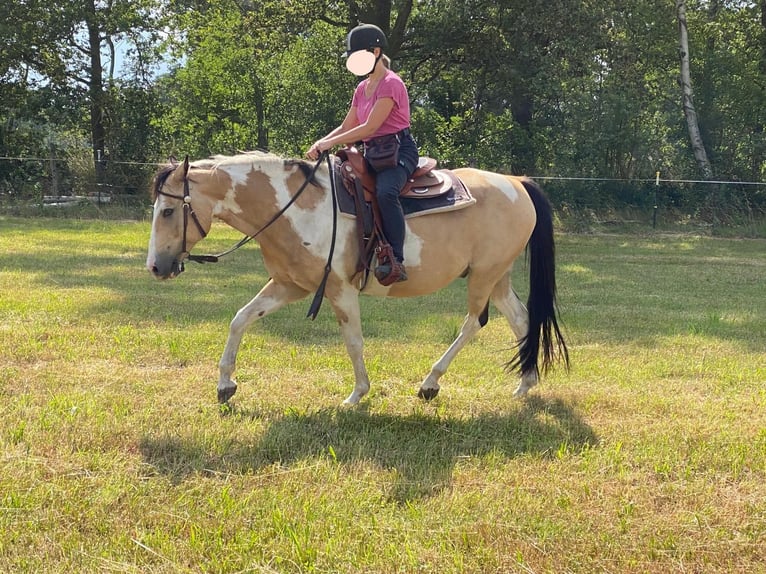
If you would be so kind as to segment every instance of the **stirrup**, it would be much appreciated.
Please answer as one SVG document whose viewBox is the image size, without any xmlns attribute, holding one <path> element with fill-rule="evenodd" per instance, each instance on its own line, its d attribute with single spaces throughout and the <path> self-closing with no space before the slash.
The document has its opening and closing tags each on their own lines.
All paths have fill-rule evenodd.
<svg viewBox="0 0 766 574">
<path fill-rule="evenodd" d="M 406 281 L 408 279 L 404 265 L 399 262 L 394 262 L 393 265 L 385 264 L 377 266 L 374 271 L 375 276 L 379 283 L 384 286 L 388 286 L 394 283 Z"/>
</svg>

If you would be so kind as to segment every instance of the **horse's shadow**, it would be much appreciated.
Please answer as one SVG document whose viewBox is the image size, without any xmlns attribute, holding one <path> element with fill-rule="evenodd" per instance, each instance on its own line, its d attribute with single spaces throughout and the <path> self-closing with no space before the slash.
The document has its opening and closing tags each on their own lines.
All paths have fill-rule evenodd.
<svg viewBox="0 0 766 574">
<path fill-rule="evenodd" d="M 598 443 L 596 435 L 571 406 L 558 399 L 526 398 L 521 409 L 508 415 L 489 414 L 471 418 L 452 418 L 424 412 L 405 416 L 367 413 L 363 410 L 326 409 L 306 414 L 291 412 L 281 415 L 272 422 L 257 442 L 235 442 L 227 444 L 223 452 L 205 445 L 203 438 L 163 437 L 144 437 L 140 446 L 145 462 L 175 483 L 179 483 L 191 476 L 201 473 L 217 476 L 256 471 L 277 465 L 288 468 L 299 461 L 331 459 L 340 463 L 371 462 L 383 469 L 394 471 L 392 483 L 382 486 L 390 499 L 401 502 L 429 496 L 450 486 L 455 465 L 461 460 L 494 454 L 502 461 L 527 453 L 554 457 Z M 235 411 L 228 416 L 248 418 L 260 417 L 262 413 Z"/>
</svg>

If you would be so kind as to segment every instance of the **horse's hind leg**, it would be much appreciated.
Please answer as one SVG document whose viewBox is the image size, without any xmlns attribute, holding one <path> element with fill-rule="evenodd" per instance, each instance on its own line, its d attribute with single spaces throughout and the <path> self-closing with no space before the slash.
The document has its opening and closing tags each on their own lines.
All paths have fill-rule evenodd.
<svg viewBox="0 0 766 574">
<path fill-rule="evenodd" d="M 478 314 L 473 314 L 469 313 L 465 318 L 459 334 L 447 350 L 432 367 L 430 372 L 419 388 L 418 397 L 428 400 L 435 398 L 439 394 L 440 386 L 438 382 L 441 377 L 447 370 L 450 364 L 455 357 L 480 329 L 481 325 Z"/>
<path fill-rule="evenodd" d="M 239 310 L 231 323 L 229 334 L 225 348 L 219 363 L 219 372 L 220 376 L 217 388 L 218 399 L 219 403 L 225 403 L 235 394 L 237 387 L 235 382 L 231 377 L 235 370 L 237 353 L 244 333 L 253 322 L 281 308 L 288 303 L 298 300 L 306 296 L 308 292 L 292 284 L 277 284 L 271 279 L 263 288 L 249 303 Z"/>
<path fill-rule="evenodd" d="M 485 287 L 486 283 L 471 275 L 468 279 L 468 307 L 469 311 L 461 327 L 460 333 L 447 350 L 433 366 L 430 372 L 419 388 L 418 396 L 426 400 L 430 400 L 437 396 L 440 389 L 439 380 L 447 370 L 451 362 L 464 347 L 486 323 L 485 311 L 488 304 L 488 291 Z"/>
<path fill-rule="evenodd" d="M 510 271 L 495 287 L 491 296 L 491 301 L 504 316 L 508 322 L 518 342 L 527 335 L 529 322 L 527 309 L 512 288 L 510 275 Z M 537 372 L 532 372 L 523 375 L 517 388 L 514 392 L 514 396 L 518 397 L 526 395 L 530 388 L 536 385 L 538 381 Z"/>
</svg>

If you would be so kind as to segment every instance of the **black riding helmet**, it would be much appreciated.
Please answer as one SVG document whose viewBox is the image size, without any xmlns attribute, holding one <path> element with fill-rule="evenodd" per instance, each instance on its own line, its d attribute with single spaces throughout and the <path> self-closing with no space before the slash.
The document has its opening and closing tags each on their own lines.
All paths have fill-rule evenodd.
<svg viewBox="0 0 766 574">
<path fill-rule="evenodd" d="M 371 24 L 361 24 L 350 31 L 346 39 L 346 49 L 345 57 L 347 58 L 346 67 L 353 73 L 358 76 L 362 76 L 371 74 L 381 56 L 375 57 L 372 50 L 377 47 L 381 49 L 381 54 L 388 46 L 388 42 L 386 36 L 380 28 Z"/>
<path fill-rule="evenodd" d="M 361 50 L 367 50 L 378 47 L 384 50 L 388 47 L 387 38 L 380 28 L 371 24 L 361 24 L 350 31 L 346 39 L 346 47 L 347 45 L 346 58 L 354 52 Z"/>
</svg>

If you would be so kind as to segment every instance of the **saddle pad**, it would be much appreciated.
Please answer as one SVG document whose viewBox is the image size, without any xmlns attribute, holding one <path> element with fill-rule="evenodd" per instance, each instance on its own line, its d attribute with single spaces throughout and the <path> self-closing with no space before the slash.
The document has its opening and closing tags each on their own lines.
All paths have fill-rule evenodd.
<svg viewBox="0 0 766 574">
<path fill-rule="evenodd" d="M 448 192 L 438 196 L 421 198 L 399 197 L 406 218 L 410 218 L 428 214 L 461 209 L 473 205 L 476 201 L 462 181 L 449 170 L 443 170 L 442 173 L 447 174 L 452 181 L 452 187 Z M 338 184 L 338 202 L 341 213 L 346 216 L 352 218 L 356 218 L 356 211 L 354 199 L 346 190 L 339 176 L 336 180 Z"/>
<path fill-rule="evenodd" d="M 418 198 L 407 196 L 400 197 L 400 201 L 406 218 L 410 218 L 433 213 L 457 210 L 473 205 L 476 201 L 464 183 L 452 172 L 448 170 L 442 170 L 441 173 L 448 176 L 452 181 L 452 187 L 448 192 L 441 195 L 432 197 Z"/>
</svg>

